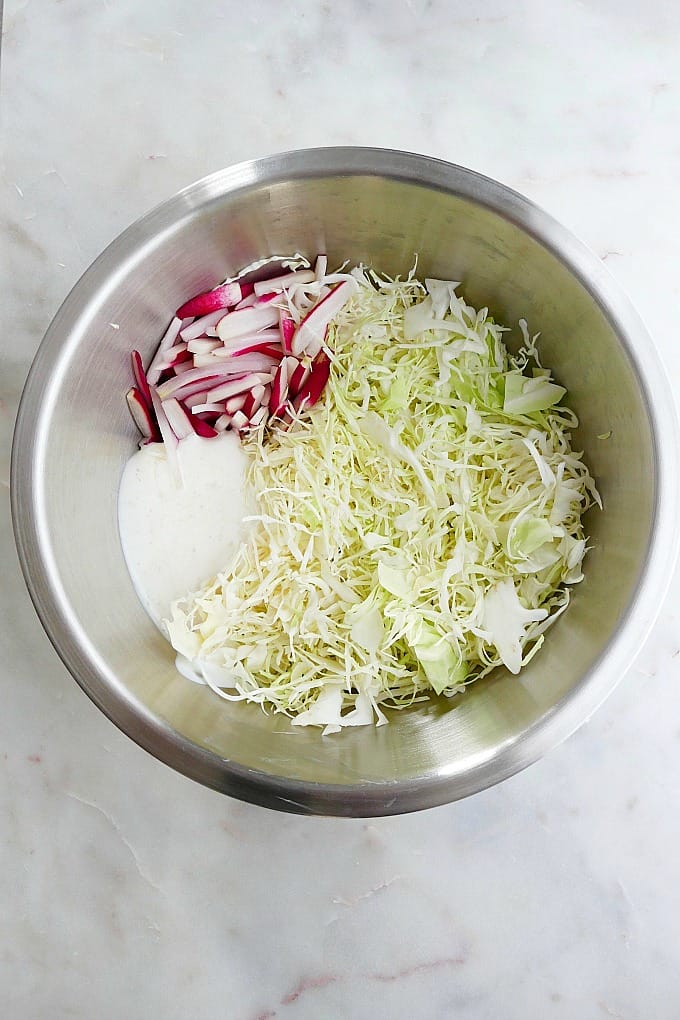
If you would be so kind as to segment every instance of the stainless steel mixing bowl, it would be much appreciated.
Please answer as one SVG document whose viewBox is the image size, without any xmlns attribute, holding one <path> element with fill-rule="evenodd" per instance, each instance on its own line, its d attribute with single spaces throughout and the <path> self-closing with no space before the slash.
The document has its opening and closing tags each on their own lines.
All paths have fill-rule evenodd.
<svg viewBox="0 0 680 1020">
<path fill-rule="evenodd" d="M 127 229 L 93 264 L 67 298 L 47 332 L 27 381 L 16 428 L 12 469 L 12 511 L 22 565 L 37 612 L 58 653 L 86 693 L 130 737 L 173 768 L 224 793 L 282 810 L 357 816 L 403 812 L 453 801 L 497 782 L 535 761 L 587 719 L 618 681 L 653 623 L 673 561 L 678 499 L 671 473 L 678 451 L 673 404 L 656 353 L 638 316 L 601 262 L 556 222 L 520 195 L 468 170 L 419 155 L 370 149 L 339 148 L 293 152 L 235 166 L 195 183 Z M 463 280 L 465 297 L 510 324 L 524 316 L 542 335 L 542 350 L 581 418 L 574 446 L 583 448 L 607 507 L 587 520 L 592 547 L 570 608 L 550 631 L 544 647 L 518 679 L 500 670 L 452 701 L 439 701 L 391 716 L 388 727 L 361 728 L 323 739 L 318 731 L 293 729 L 283 716 L 266 716 L 257 706 L 229 705 L 175 673 L 172 652 L 142 610 L 123 560 L 117 525 L 117 492 L 122 469 L 137 440 L 123 397 L 130 383 L 129 352 L 134 345 L 149 357 L 172 310 L 194 292 L 213 285 L 259 256 L 292 251 L 327 252 L 331 263 L 363 260 L 390 274 L 407 271 L 419 253 L 419 274 Z"/>
</svg>

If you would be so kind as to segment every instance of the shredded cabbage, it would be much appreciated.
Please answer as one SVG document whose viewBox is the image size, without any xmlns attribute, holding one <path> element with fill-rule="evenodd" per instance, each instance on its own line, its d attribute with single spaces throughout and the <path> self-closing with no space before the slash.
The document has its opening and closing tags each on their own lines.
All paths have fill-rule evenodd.
<svg viewBox="0 0 680 1020">
<path fill-rule="evenodd" d="M 565 392 L 540 363 L 535 340 L 520 321 L 524 342 L 516 357 L 507 352 L 502 332 L 485 309 L 473 310 L 456 292 L 458 283 L 435 280 L 388 280 L 360 267 L 352 271 L 360 287 L 330 327 L 326 346 L 332 362 L 330 378 L 320 402 L 286 428 L 254 431 L 244 442 L 251 461 L 246 482 L 257 507 L 248 536 L 231 565 L 200 591 L 173 603 L 167 630 L 185 672 L 208 683 L 222 698 L 254 702 L 291 716 L 295 725 L 323 726 L 326 734 L 347 726 L 386 722 L 383 707 L 402 708 L 436 694 L 452 696 L 502 663 L 514 674 L 539 649 L 546 627 L 568 606 L 570 585 L 579 581 L 586 544 L 581 518 L 600 498 L 582 456 L 569 443 L 578 419 L 562 402 Z"/>
</svg>

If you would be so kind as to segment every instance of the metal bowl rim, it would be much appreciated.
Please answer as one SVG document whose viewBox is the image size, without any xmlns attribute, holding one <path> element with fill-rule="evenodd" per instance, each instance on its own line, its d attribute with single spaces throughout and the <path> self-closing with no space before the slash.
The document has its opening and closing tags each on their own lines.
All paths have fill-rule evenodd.
<svg viewBox="0 0 680 1020">
<path fill-rule="evenodd" d="M 57 653 L 84 691 L 117 727 L 160 760 L 196 781 L 251 802 L 288 811 L 361 817 L 401 813 L 440 805 L 485 789 L 525 768 L 563 740 L 588 719 L 619 682 L 651 629 L 672 576 L 680 535 L 676 526 L 680 496 L 673 466 L 680 457 L 677 415 L 668 380 L 649 333 L 622 288 L 595 254 L 551 216 L 521 194 L 492 179 L 461 166 L 415 153 L 363 147 L 333 147 L 290 151 L 236 164 L 196 181 L 142 216 L 107 246 L 71 290 L 49 326 L 32 365 L 22 394 L 13 440 L 10 483 L 13 526 L 21 566 L 34 607 Z M 398 783 L 340 785 L 283 779 L 219 758 L 180 735 L 121 691 L 70 614 L 44 524 L 45 506 L 40 460 L 50 411 L 49 393 L 56 389 L 64 347 L 85 307 L 139 249 L 207 203 L 243 189 L 290 180 L 340 175 L 388 178 L 450 193 L 484 206 L 520 227 L 560 260 L 592 295 L 617 333 L 633 365 L 651 423 L 655 477 L 653 536 L 634 596 L 601 657 L 570 692 L 521 735 L 497 748 L 461 775 L 443 769 Z"/>
</svg>

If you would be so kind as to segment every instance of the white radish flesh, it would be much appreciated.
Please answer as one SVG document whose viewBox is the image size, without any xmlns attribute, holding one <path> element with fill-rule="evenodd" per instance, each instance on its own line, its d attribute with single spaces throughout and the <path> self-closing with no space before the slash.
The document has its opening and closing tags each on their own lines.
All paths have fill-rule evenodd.
<svg viewBox="0 0 680 1020">
<path fill-rule="evenodd" d="M 177 338 L 182 327 L 182 320 L 175 316 L 171 322 L 167 330 L 162 339 L 146 374 L 149 385 L 155 385 L 157 382 L 162 370 L 159 366 L 163 364 L 165 352 L 174 345 Z"/>
<path fill-rule="evenodd" d="M 290 286 L 305 283 L 310 283 L 315 281 L 315 273 L 310 270 L 300 270 L 266 280 L 256 282 L 254 285 L 254 292 L 257 297 L 275 292 L 280 292 Z"/>
<path fill-rule="evenodd" d="M 217 326 L 217 332 L 220 339 L 224 342 L 233 338 L 242 336 L 252 332 L 261 330 L 278 323 L 278 309 L 270 304 L 243 309 L 229 313 L 221 319 Z"/>
<path fill-rule="evenodd" d="M 178 440 L 185 438 L 190 435 L 194 431 L 190 422 L 188 414 L 179 402 L 173 398 L 162 402 L 162 407 L 166 415 L 171 428 Z"/>
<path fill-rule="evenodd" d="M 268 415 L 268 410 L 266 406 L 261 406 L 254 414 L 251 418 L 250 423 L 252 427 L 257 427 L 265 420 Z"/>
<path fill-rule="evenodd" d="M 181 467 L 177 453 L 178 441 L 172 429 L 168 420 L 160 398 L 156 390 L 152 386 L 151 391 L 152 404 L 165 447 L 169 470 L 176 486 L 180 487 L 183 483 Z"/>
<path fill-rule="evenodd" d="M 225 402 L 226 413 L 230 416 L 237 411 L 242 409 L 245 403 L 246 398 L 246 394 L 239 394 L 227 399 Z"/>
<path fill-rule="evenodd" d="M 204 402 L 204 403 L 193 405 L 191 409 L 192 414 L 196 414 L 214 412 L 220 414 L 224 413 L 226 409 L 224 402 L 217 403 L 213 402 Z"/>
<path fill-rule="evenodd" d="M 245 393 L 250 390 L 259 383 L 268 382 L 270 377 L 261 373 L 252 373 L 233 379 L 217 387 L 208 392 L 208 402 L 216 402 L 228 398 L 240 393 Z"/>
<path fill-rule="evenodd" d="M 322 282 L 326 274 L 328 261 L 326 254 L 319 254 L 315 264 L 315 278 L 318 282 Z"/>
<path fill-rule="evenodd" d="M 204 390 L 183 398 L 182 403 L 191 411 L 195 406 L 206 403 L 207 397 L 207 392 Z"/>
<path fill-rule="evenodd" d="M 187 345 L 187 350 L 191 353 L 201 355 L 209 354 L 217 348 L 221 347 L 221 341 L 202 338 L 199 338 L 188 341 Z"/>
<path fill-rule="evenodd" d="M 158 387 L 158 392 L 162 401 L 176 394 L 176 391 L 190 384 L 205 382 L 207 383 L 213 380 L 224 376 L 221 366 L 213 370 L 209 370 L 198 368 L 185 373 L 184 378 L 169 379 Z"/>
<path fill-rule="evenodd" d="M 196 319 L 181 331 L 180 335 L 183 340 L 189 341 L 199 337 L 209 329 L 215 326 L 225 314 L 223 309 L 218 310 Z"/>
</svg>

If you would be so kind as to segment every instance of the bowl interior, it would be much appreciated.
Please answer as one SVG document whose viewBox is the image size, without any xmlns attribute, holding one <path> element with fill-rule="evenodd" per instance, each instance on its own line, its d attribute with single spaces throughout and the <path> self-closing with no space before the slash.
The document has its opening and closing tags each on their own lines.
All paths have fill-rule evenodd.
<svg viewBox="0 0 680 1020">
<path fill-rule="evenodd" d="M 275 167 L 259 178 L 225 174 L 192 187 L 126 232 L 88 272 L 57 316 L 35 365 L 22 417 L 32 414 L 31 439 L 19 453 L 24 482 L 14 508 L 20 531 L 22 514 L 31 517 L 40 546 L 24 550 L 37 607 L 60 653 L 92 698 L 135 739 L 182 771 L 231 793 L 290 809 L 367 813 L 421 807 L 466 794 L 517 769 L 542 752 L 529 740 L 587 681 L 631 605 L 645 559 L 654 520 L 655 469 L 651 422 L 633 359 L 620 338 L 611 313 L 546 238 L 542 215 L 514 194 L 463 171 L 449 185 L 392 174 L 308 172 L 277 176 Z M 224 704 L 207 689 L 187 682 L 175 671 L 172 652 L 141 609 L 122 556 L 117 523 L 117 490 L 123 466 L 137 440 L 124 402 L 132 346 L 149 358 L 172 311 L 193 292 L 212 286 L 256 257 L 298 250 L 311 256 L 325 250 L 331 263 L 364 261 L 388 273 L 407 273 L 418 253 L 418 275 L 460 279 L 468 302 L 488 308 L 505 325 L 526 317 L 531 332 L 541 331 L 544 361 L 566 387 L 582 424 L 573 439 L 594 473 L 607 510 L 588 514 L 591 548 L 570 608 L 552 629 L 542 650 L 518 678 L 499 670 L 458 698 L 391 714 L 388 727 L 361 728 L 326 738 L 252 706 Z"/>
</svg>

